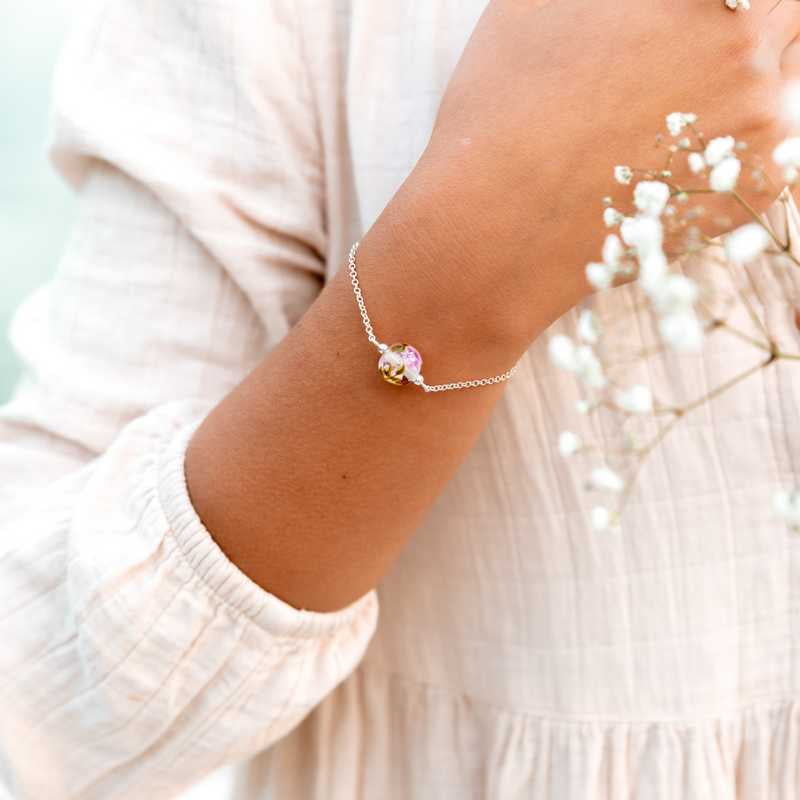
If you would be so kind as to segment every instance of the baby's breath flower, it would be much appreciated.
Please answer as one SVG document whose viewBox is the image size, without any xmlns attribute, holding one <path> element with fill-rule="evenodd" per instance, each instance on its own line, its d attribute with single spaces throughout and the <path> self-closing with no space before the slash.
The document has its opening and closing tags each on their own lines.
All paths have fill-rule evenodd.
<svg viewBox="0 0 800 800">
<path fill-rule="evenodd" d="M 779 144 L 775 149 L 773 153 L 773 159 L 776 164 L 784 169 L 784 178 L 789 183 L 794 183 L 798 177 L 798 170 L 800 170 L 800 137 L 790 137 Z"/>
<path fill-rule="evenodd" d="M 725 158 L 713 168 L 710 175 L 709 182 L 711 189 L 717 192 L 728 192 L 734 190 L 740 175 L 742 166 L 741 162 L 734 156 Z"/>
<path fill-rule="evenodd" d="M 657 312 L 661 314 L 670 314 L 691 309 L 698 298 L 699 292 L 699 287 L 691 278 L 679 273 L 672 273 L 667 276 L 651 290 L 650 297 Z"/>
<path fill-rule="evenodd" d="M 609 267 L 614 268 L 618 267 L 624 254 L 624 249 L 622 243 L 617 235 L 613 234 L 609 234 L 606 238 L 602 250 L 602 256 L 603 260 Z"/>
<path fill-rule="evenodd" d="M 660 334 L 664 342 L 674 350 L 684 352 L 696 352 L 701 348 L 703 340 L 703 330 L 701 324 L 694 311 L 690 309 L 668 314 L 661 318 L 658 325 Z"/>
<path fill-rule="evenodd" d="M 800 136 L 788 138 L 781 142 L 775 149 L 773 153 L 773 159 L 778 166 L 800 166 Z"/>
<path fill-rule="evenodd" d="M 584 309 L 579 316 L 577 328 L 579 338 L 589 344 L 594 344 L 599 340 L 601 333 L 600 327 L 595 315 L 590 309 Z"/>
<path fill-rule="evenodd" d="M 607 207 L 604 211 L 603 217 L 605 225 L 609 228 L 614 227 L 621 223 L 625 216 L 612 207 Z"/>
<path fill-rule="evenodd" d="M 587 265 L 585 272 L 587 280 L 595 289 L 602 290 L 607 289 L 612 285 L 614 278 L 614 269 L 604 262 L 592 262 Z"/>
<path fill-rule="evenodd" d="M 633 171 L 629 166 L 619 165 L 614 168 L 614 177 L 617 182 L 623 185 L 629 185 L 633 178 Z"/>
<path fill-rule="evenodd" d="M 654 249 L 639 259 L 639 265 L 638 282 L 646 292 L 651 293 L 657 290 L 668 274 L 668 263 L 663 251 L 660 249 Z"/>
<path fill-rule="evenodd" d="M 590 516 L 592 528 L 596 531 L 601 532 L 607 531 L 612 528 L 613 522 L 613 518 L 609 509 L 603 506 L 595 506 L 591 511 Z"/>
<path fill-rule="evenodd" d="M 697 174 L 701 173 L 706 168 L 706 163 L 703 155 L 697 152 L 691 152 L 688 157 L 688 166 L 692 173 Z"/>
<path fill-rule="evenodd" d="M 574 371 L 582 382 L 589 388 L 598 389 L 605 388 L 607 381 L 601 364 L 590 345 L 583 345 L 578 347 L 576 351 L 577 359 L 577 367 Z"/>
<path fill-rule="evenodd" d="M 622 491 L 625 485 L 624 481 L 617 473 L 607 466 L 595 468 L 591 473 L 590 482 L 591 486 L 596 489 L 617 492 Z"/>
<path fill-rule="evenodd" d="M 558 367 L 576 375 L 587 387 L 600 389 L 604 387 L 607 381 L 603 373 L 602 366 L 590 346 L 586 345 L 578 345 L 568 336 L 558 333 L 549 340 L 549 355 L 552 362 Z"/>
<path fill-rule="evenodd" d="M 681 112 L 673 112 L 666 117 L 666 125 L 669 132 L 673 137 L 679 136 L 686 127 L 688 123 L 685 114 Z"/>
<path fill-rule="evenodd" d="M 571 338 L 562 334 L 557 334 L 550 338 L 548 345 L 548 351 L 551 362 L 557 367 L 571 372 L 575 370 L 577 362 L 576 355 L 576 348 L 575 344 Z"/>
<path fill-rule="evenodd" d="M 775 510 L 782 519 L 791 527 L 795 530 L 800 530 L 800 493 L 796 490 L 782 490 L 776 492 L 773 497 L 773 505 Z"/>
<path fill-rule="evenodd" d="M 663 242 L 663 227 L 658 219 L 643 217 L 628 217 L 622 222 L 620 233 L 623 241 L 629 246 L 635 248 L 639 257 L 655 250 L 660 250 Z"/>
<path fill-rule="evenodd" d="M 568 431 L 563 431 L 560 435 L 558 444 L 560 454 L 565 457 L 568 457 L 575 454 L 582 448 L 583 444 L 582 439 L 575 433 Z"/>
<path fill-rule="evenodd" d="M 726 136 L 713 139 L 709 142 L 705 150 L 704 157 L 706 162 L 709 166 L 714 167 L 726 158 L 732 155 L 735 145 L 735 139 L 731 136 Z"/>
<path fill-rule="evenodd" d="M 618 407 L 625 411 L 637 414 L 645 414 L 653 411 L 653 399 L 651 391 L 646 385 L 639 384 L 631 387 L 625 390 L 618 390 L 615 396 L 615 401 Z"/>
<path fill-rule="evenodd" d="M 768 232 L 761 224 L 751 223 L 738 228 L 728 236 L 725 243 L 726 254 L 729 261 L 736 264 L 745 264 L 762 255 L 770 244 L 771 238 Z"/>
<path fill-rule="evenodd" d="M 634 192 L 634 204 L 639 211 L 646 216 L 655 218 L 659 217 L 664 210 L 670 196 L 670 189 L 668 185 L 659 181 L 640 181 L 636 186 Z"/>
<path fill-rule="evenodd" d="M 579 414 L 583 415 L 587 415 L 590 411 L 592 407 L 587 401 L 581 400 L 576 403 L 576 409 Z"/>
</svg>

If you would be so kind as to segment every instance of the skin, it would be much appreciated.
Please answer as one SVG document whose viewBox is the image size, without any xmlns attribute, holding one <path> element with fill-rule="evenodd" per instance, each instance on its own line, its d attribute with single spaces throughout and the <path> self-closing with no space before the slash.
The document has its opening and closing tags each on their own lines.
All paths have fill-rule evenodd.
<svg viewBox="0 0 800 800">
<path fill-rule="evenodd" d="M 558 0 L 493 0 L 478 23 L 445 93 L 430 142 L 414 170 L 362 241 L 358 264 L 361 283 L 372 319 L 391 341 L 411 341 L 426 357 L 425 376 L 429 384 L 497 374 L 509 368 L 551 323 L 588 294 L 582 268 L 600 252 L 599 198 L 608 194 L 610 169 L 615 163 L 653 163 L 650 131 L 661 130 L 666 112 L 697 111 L 708 135 L 728 133 L 751 142 L 751 151 L 767 155 L 787 131 L 778 111 L 782 84 L 796 69 L 798 48 L 789 46 L 800 31 L 800 4 L 756 1 L 752 12 L 732 14 L 712 0 Z M 381 580 L 485 426 L 504 385 L 429 396 L 413 387 L 393 388 L 376 375 L 377 352 L 366 340 L 345 269 L 340 270 L 289 334 L 203 421 L 189 445 L 185 466 L 190 496 L 199 516 L 227 556 L 257 584 L 295 607 L 330 612 L 354 602 Z"/>
</svg>

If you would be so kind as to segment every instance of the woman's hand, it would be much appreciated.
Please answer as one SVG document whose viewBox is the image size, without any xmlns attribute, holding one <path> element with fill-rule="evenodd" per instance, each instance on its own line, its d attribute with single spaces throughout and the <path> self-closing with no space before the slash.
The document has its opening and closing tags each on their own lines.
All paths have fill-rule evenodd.
<svg viewBox="0 0 800 800">
<path fill-rule="evenodd" d="M 664 115 L 673 111 L 697 112 L 708 137 L 729 134 L 748 141 L 752 152 L 767 155 L 786 132 L 779 105 L 789 45 L 800 32 L 800 4 L 791 0 L 757 0 L 749 13 L 731 13 L 717 0 L 594 0 L 492 0 L 478 24 L 445 92 L 427 151 L 392 205 L 394 217 L 425 220 L 423 259 L 446 274 L 450 292 L 484 295 L 484 305 L 529 340 L 541 330 L 543 318 L 558 316 L 590 290 L 584 279 L 584 265 L 598 255 L 603 235 L 601 198 L 613 191 L 612 169 L 616 163 L 656 166 L 663 158 L 653 150 L 654 133 L 664 130 Z M 530 314 L 544 289 L 547 307 Z"/>
</svg>

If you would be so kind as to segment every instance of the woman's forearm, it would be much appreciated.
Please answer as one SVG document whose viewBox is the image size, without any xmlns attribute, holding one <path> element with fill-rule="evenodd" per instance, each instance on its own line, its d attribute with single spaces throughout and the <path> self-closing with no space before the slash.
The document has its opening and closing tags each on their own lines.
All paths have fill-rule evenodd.
<svg viewBox="0 0 800 800">
<path fill-rule="evenodd" d="M 224 398 L 197 430 L 186 453 L 187 484 L 196 511 L 226 555 L 256 583 L 292 605 L 319 611 L 341 609 L 377 584 L 479 435 L 502 391 L 502 385 L 428 395 L 414 386 L 392 387 L 377 372 L 378 353 L 366 339 L 345 268 L 340 270 L 294 329 L 237 388 Z M 531 318 L 522 325 L 509 317 L 510 308 L 486 308 L 486 293 L 445 260 L 458 257 L 436 248 L 430 213 L 396 209 L 404 201 L 395 201 L 362 243 L 358 261 L 361 284 L 379 339 L 414 343 L 426 359 L 422 369 L 429 383 L 490 376 L 509 369 L 524 351 Z M 564 309 L 545 304 L 538 309 L 540 329 Z M 560 295 L 543 287 L 543 297 Z"/>
<path fill-rule="evenodd" d="M 587 292 L 582 267 L 598 253 L 603 235 L 599 221 L 612 167 L 623 153 L 634 164 L 651 162 L 652 146 L 641 133 L 662 126 L 665 113 L 678 110 L 702 112 L 708 133 L 745 134 L 755 154 L 768 152 L 783 128 L 777 104 L 781 85 L 780 56 L 800 30 L 795 4 L 759 8 L 721 24 L 717 6 L 687 1 L 651 5 L 602 0 L 586 16 L 578 0 L 539 4 L 492 0 L 478 24 L 446 89 L 429 145 L 420 163 L 365 239 L 360 254 L 362 285 L 378 333 L 388 344 L 405 341 L 418 347 L 426 359 L 423 371 L 429 384 L 490 375 L 508 370 L 535 337 Z M 429 396 L 414 388 L 390 388 L 376 375 L 376 352 L 366 341 L 345 272 L 340 271 L 291 333 L 210 415 L 196 432 L 185 459 L 189 491 L 201 519 L 228 556 L 258 584 L 292 604 L 316 610 L 334 610 L 357 598 L 378 582 L 478 436 L 503 389 L 501 385 Z M 672 166 L 676 182 L 689 168 L 678 158 Z"/>
</svg>

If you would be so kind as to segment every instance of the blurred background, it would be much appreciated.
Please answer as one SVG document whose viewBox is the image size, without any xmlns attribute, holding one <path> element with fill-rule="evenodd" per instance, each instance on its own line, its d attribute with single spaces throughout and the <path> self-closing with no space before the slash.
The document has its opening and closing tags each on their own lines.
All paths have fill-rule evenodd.
<svg viewBox="0 0 800 800">
<path fill-rule="evenodd" d="M 0 203 L 0 324 L 0 404 L 6 400 L 19 372 L 19 366 L 8 342 L 8 325 L 14 310 L 22 298 L 48 278 L 55 268 L 72 220 L 73 202 L 70 192 L 48 163 L 45 148 L 47 138 L 52 71 L 72 12 L 65 0 L 49 0 L 45 3 L 35 0 L 6 8 L 0 32 Z"/>
</svg>

